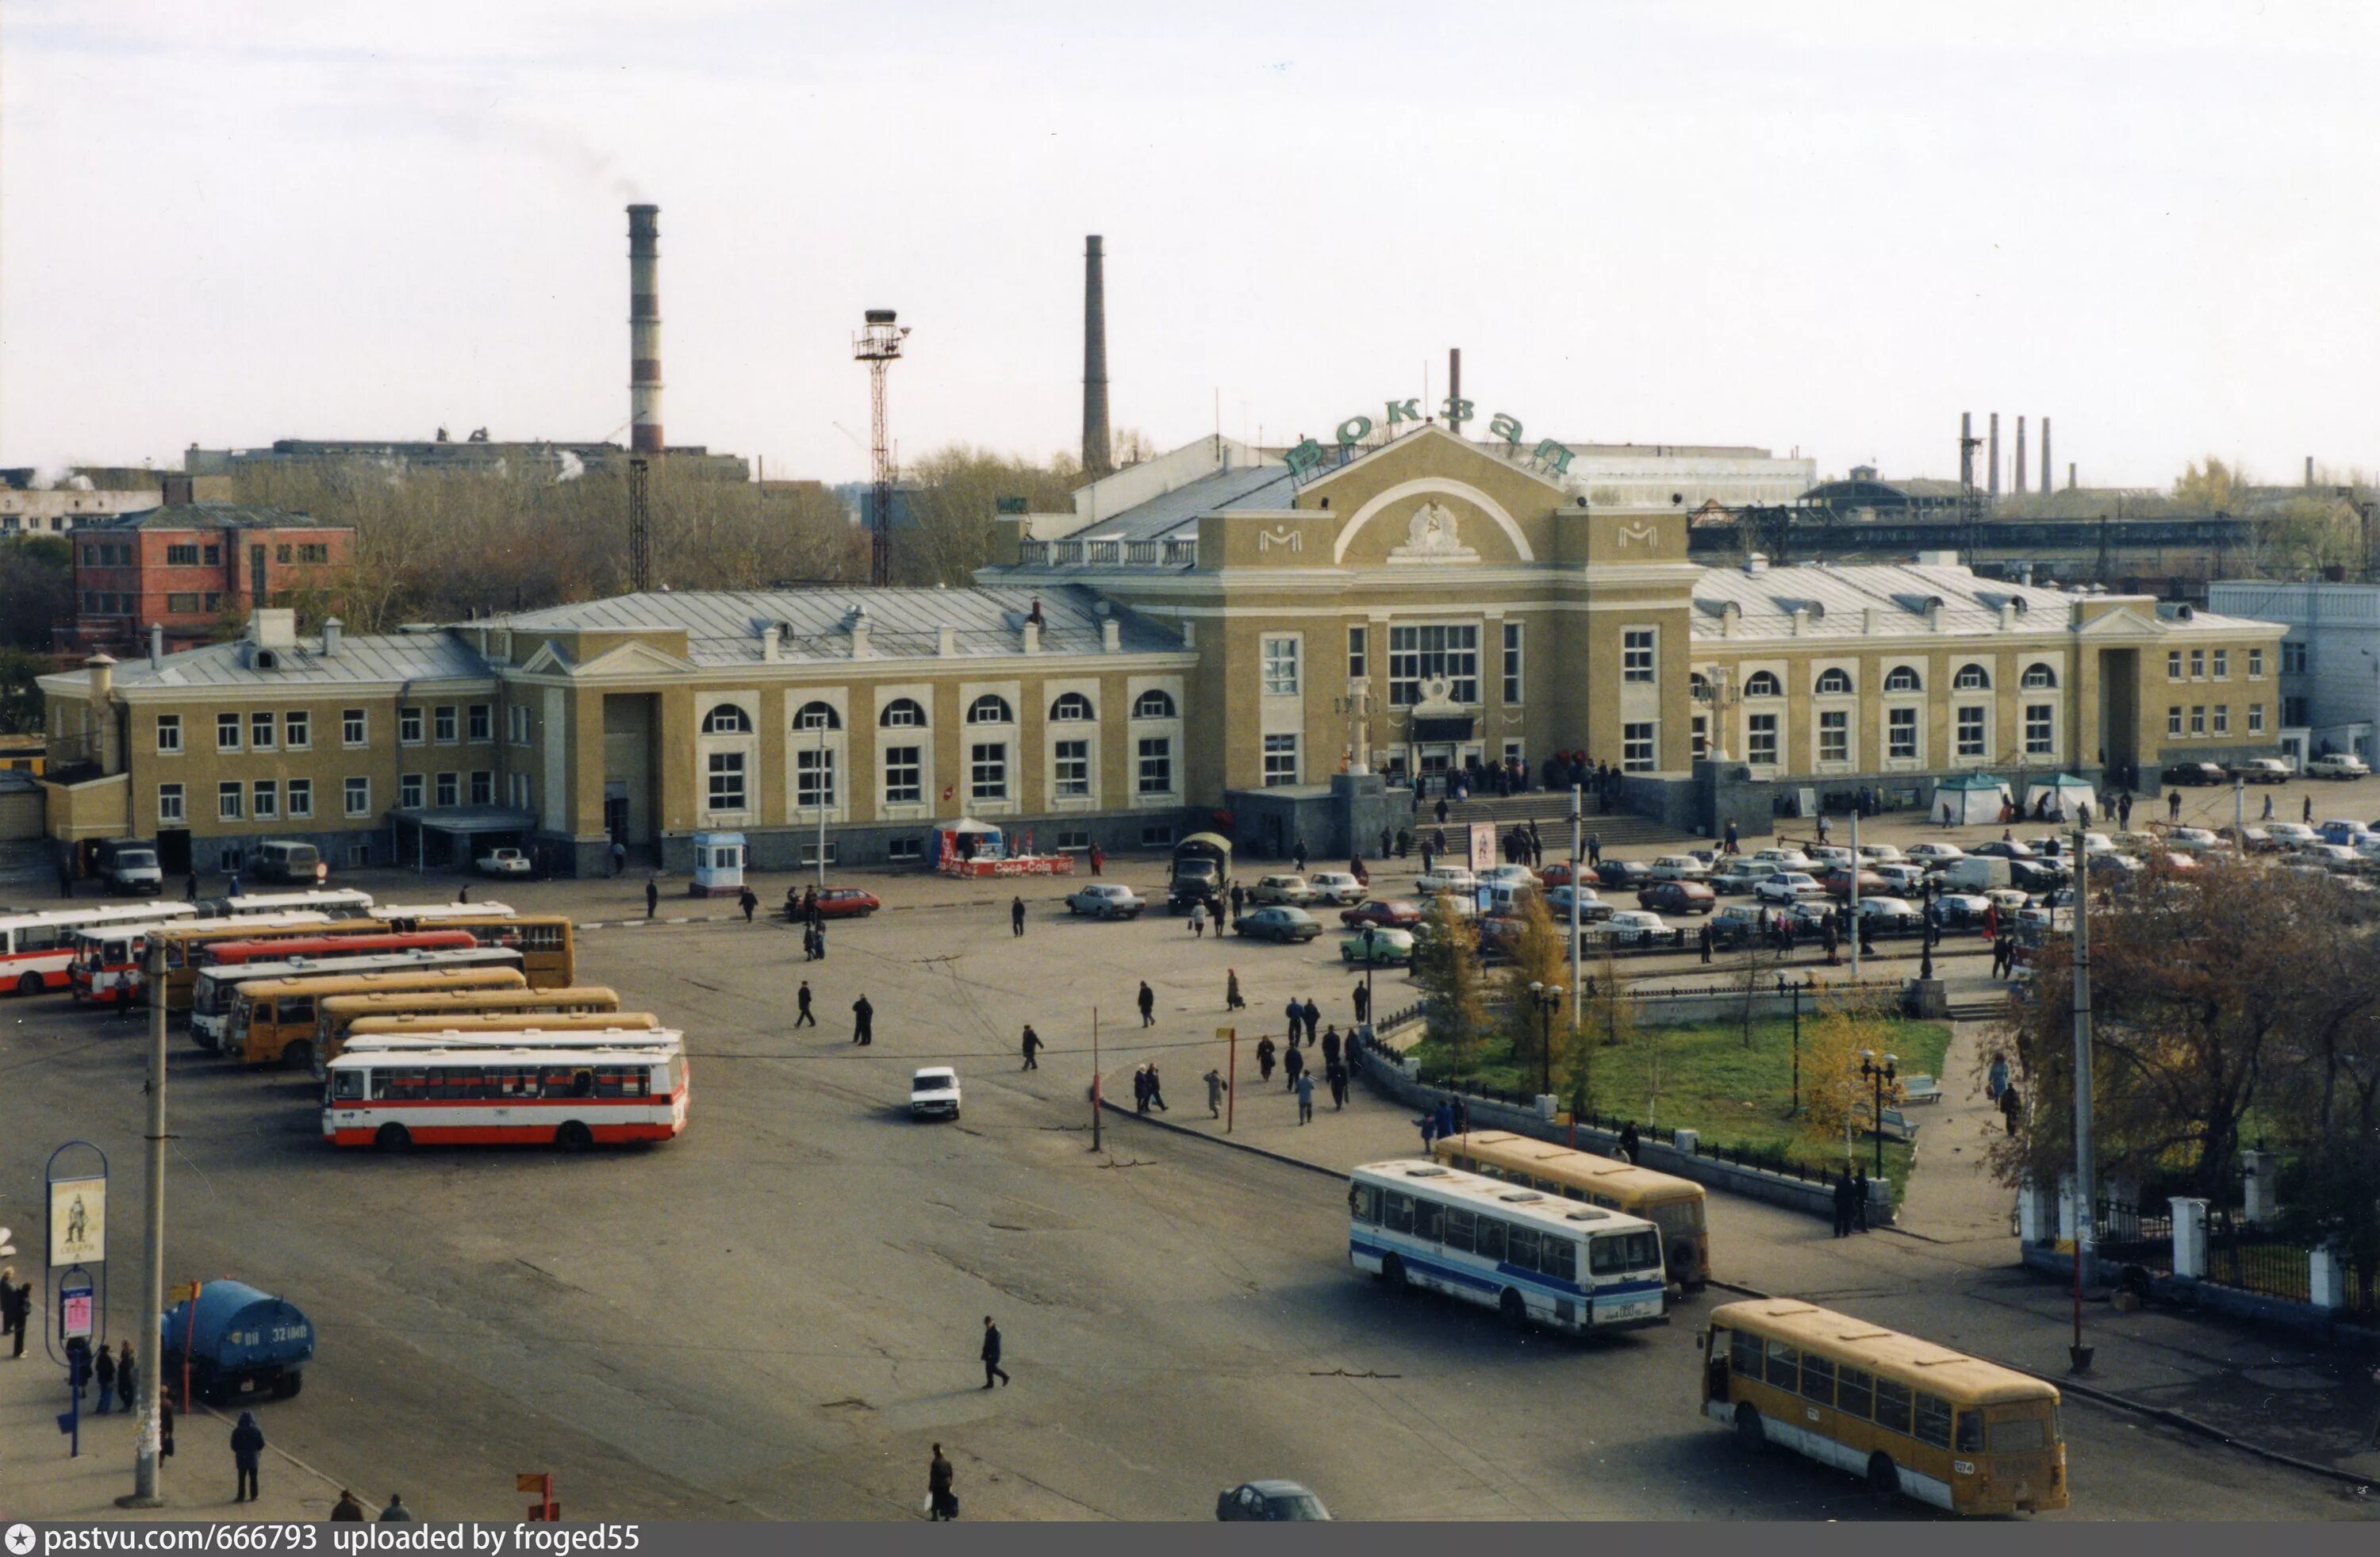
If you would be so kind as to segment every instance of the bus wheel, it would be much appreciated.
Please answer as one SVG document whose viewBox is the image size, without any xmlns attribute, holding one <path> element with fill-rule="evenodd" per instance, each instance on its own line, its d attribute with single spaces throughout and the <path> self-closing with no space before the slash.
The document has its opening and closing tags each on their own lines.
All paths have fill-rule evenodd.
<svg viewBox="0 0 2380 1557">
<path fill-rule="evenodd" d="M 1517 1289 L 1507 1287 L 1502 1293 L 1500 1301 L 1500 1315 L 1507 1326 L 1516 1331 L 1525 1329 L 1529 1321 L 1525 1302 Z"/>
<path fill-rule="evenodd" d="M 16 986 L 18 994 L 27 996 L 37 995 L 46 987 L 40 974 L 32 972 L 27 972 L 19 977 Z"/>
<path fill-rule="evenodd" d="M 280 1061 L 285 1068 L 296 1070 L 310 1068 L 312 1047 L 310 1041 L 301 1039 L 293 1041 L 283 1049 Z"/>
<path fill-rule="evenodd" d="M 1734 1428 L 1740 1442 L 1748 1450 L 1758 1451 L 1766 1446 L 1767 1442 L 1760 1414 L 1755 1406 L 1746 1403 L 1738 1406 L 1734 1418 Z"/>
<path fill-rule="evenodd" d="M 1900 1490 L 1900 1479 L 1896 1466 L 1888 1454 L 1878 1452 L 1871 1456 L 1867 1471 L 1867 1481 L 1870 1491 L 1879 1501 L 1889 1501 L 1898 1497 Z"/>
<path fill-rule="evenodd" d="M 591 1133 L 584 1123 L 576 1120 L 566 1122 L 557 1129 L 555 1139 L 556 1145 L 563 1151 L 575 1153 L 586 1151 L 593 1142 Z"/>
<path fill-rule="evenodd" d="M 382 1125 L 375 1136 L 375 1144 L 381 1151 L 393 1153 L 406 1152 L 411 1144 L 410 1131 L 403 1125 L 392 1122 Z"/>
<path fill-rule="evenodd" d="M 1406 1289 L 1408 1283 L 1403 1265 L 1400 1257 L 1393 1253 L 1384 1256 L 1378 1279 L 1383 1284 L 1399 1290 Z"/>
</svg>

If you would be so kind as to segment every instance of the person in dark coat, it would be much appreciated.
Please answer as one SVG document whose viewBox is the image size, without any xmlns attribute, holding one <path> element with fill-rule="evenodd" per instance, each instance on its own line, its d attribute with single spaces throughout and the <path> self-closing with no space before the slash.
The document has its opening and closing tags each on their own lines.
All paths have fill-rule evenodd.
<svg viewBox="0 0 2380 1557">
<path fill-rule="evenodd" d="M 1441 1099 L 1435 1111 L 1436 1136 L 1440 1139 L 1451 1138 L 1454 1133 L 1452 1107 L 1449 1101 Z"/>
<path fill-rule="evenodd" d="M 1848 1237 L 1851 1231 L 1852 1217 L 1852 1198 L 1855 1193 L 1850 1173 L 1846 1171 L 1840 1175 L 1833 1190 L 1834 1220 L 1834 1237 Z"/>
<path fill-rule="evenodd" d="M 94 1410 L 95 1415 L 109 1414 L 117 1368 L 113 1355 L 103 1346 L 97 1349 L 92 1376 L 98 1386 L 97 1402 Z"/>
<path fill-rule="evenodd" d="M 1618 1152 L 1632 1165 L 1637 1164 L 1641 1144 L 1641 1138 L 1635 1121 L 1630 1120 L 1624 1124 L 1618 1140 Z"/>
<path fill-rule="evenodd" d="M 828 933 L 822 918 L 813 918 L 812 932 L 814 944 L 813 947 L 816 959 L 820 960 L 826 960 L 828 947 Z"/>
<path fill-rule="evenodd" d="M 650 877 L 645 886 L 646 919 L 650 920 L 656 915 L 660 895 L 657 882 Z"/>
<path fill-rule="evenodd" d="M 2017 1087 L 2012 1083 L 2003 1088 L 1998 1097 L 1998 1105 L 2004 1116 L 2007 1134 L 2012 1137 L 2016 1134 L 2022 1107 L 2022 1100 Z"/>
<path fill-rule="evenodd" d="M 186 878 L 185 900 L 194 902 L 199 899 L 200 879 L 195 872 L 190 872 Z"/>
<path fill-rule="evenodd" d="M 1852 1206 L 1855 1230 L 1863 1233 L 1870 1231 L 1869 1217 L 1869 1180 L 1865 1165 L 1862 1165 L 1854 1170 Z"/>
<path fill-rule="evenodd" d="M 1002 1386 L 1011 1382 L 1009 1374 L 1001 1365 L 1002 1354 L 1002 1336 L 991 1316 L 985 1316 L 983 1339 L 979 1355 L 985 1368 L 985 1382 L 983 1389 L 993 1389 L 995 1377 Z"/>
<path fill-rule="evenodd" d="M 1221 1107 L 1227 1083 L 1219 1070 L 1211 1068 L 1202 1079 L 1206 1084 L 1210 1108 L 1210 1117 L 1221 1118 Z"/>
<path fill-rule="evenodd" d="M 1298 1078 L 1305 1071 L 1305 1062 L 1303 1051 L 1293 1042 L 1284 1056 L 1283 1066 L 1286 1078 L 1286 1090 L 1294 1090 Z"/>
<path fill-rule="evenodd" d="M 1326 1031 L 1321 1041 L 1321 1045 L 1326 1066 L 1337 1064 L 1341 1056 L 1342 1041 L 1334 1024 Z"/>
<path fill-rule="evenodd" d="M 30 1311 L 30 1285 L 16 1284 L 14 1268 L 0 1268 L 0 1334 L 12 1338 L 12 1357 L 21 1358 Z"/>
<path fill-rule="evenodd" d="M 1029 1023 L 1022 1030 L 1021 1045 L 1023 1060 L 1021 1070 L 1034 1070 L 1038 1068 L 1037 1056 L 1038 1050 L 1044 1046 L 1043 1042 Z"/>
<path fill-rule="evenodd" d="M 1276 1045 L 1268 1034 L 1259 1038 L 1256 1050 L 1261 1081 L 1268 1082 L 1275 1066 Z"/>
<path fill-rule="evenodd" d="M 1321 1011 L 1310 996 L 1302 1006 L 1302 1017 L 1308 1044 L 1317 1042 Z"/>
<path fill-rule="evenodd" d="M 1021 937 L 1025 932 L 1026 911 L 1021 896 L 1013 897 L 1010 911 L 1013 936 Z"/>
<path fill-rule="evenodd" d="M 929 1463 L 929 1519 L 938 1522 L 955 1520 L 957 1516 L 957 1502 L 953 1489 L 954 1466 L 942 1454 L 942 1446 L 938 1442 L 932 1445 L 932 1457 Z"/>
<path fill-rule="evenodd" d="M 393 1492 L 388 1503 L 378 1516 L 378 1522 L 414 1522 L 415 1517 L 404 1503 L 401 1494 Z"/>
<path fill-rule="evenodd" d="M 161 1441 L 160 1458 L 171 1458 L 175 1452 L 175 1414 L 170 1391 L 161 1387 L 158 1397 L 158 1406 Z"/>
<path fill-rule="evenodd" d="M 752 923 L 759 902 L 757 896 L 747 884 L 742 890 L 739 896 L 739 906 L 747 923 Z"/>
<path fill-rule="evenodd" d="M 1355 1022 L 1360 1025 L 1370 1020 L 1371 991 L 1365 985 L 1360 984 L 1354 986 L 1353 1000 Z"/>
<path fill-rule="evenodd" d="M 137 1414 L 138 1363 L 129 1339 L 121 1343 L 116 1365 L 117 1394 L 123 1410 L 128 1415 Z"/>
<path fill-rule="evenodd" d="M 1145 1116 L 1148 1113 L 1150 1087 L 1146 1065 L 1135 1067 L 1133 1075 L 1133 1091 L 1135 1114 Z"/>
<path fill-rule="evenodd" d="M 1161 1078 L 1159 1067 L 1153 1060 L 1147 1067 L 1149 1104 L 1159 1112 L 1171 1112 L 1161 1096 Z"/>
<path fill-rule="evenodd" d="M 813 1008 L 813 994 L 806 979 L 801 981 L 797 992 L 797 1016 L 795 1027 L 817 1025 Z"/>
<path fill-rule="evenodd" d="M 1246 1003 L 1243 996 L 1235 970 L 1227 970 L 1226 1010 L 1236 1010 L 1245 1008 Z"/>
<path fill-rule="evenodd" d="M 1467 1135 L 1470 1129 L 1467 1102 L 1465 1098 L 1458 1094 L 1452 1101 L 1454 1133 L 1458 1135 Z"/>
<path fill-rule="evenodd" d="M 1333 1060 L 1326 1068 L 1326 1079 L 1334 1104 L 1334 1110 L 1343 1110 L 1347 1095 L 1348 1071 L 1344 1064 Z"/>
<path fill-rule="evenodd" d="M 338 1500 L 328 1516 L 332 1522 L 365 1522 L 368 1515 L 360 1503 L 350 1491 L 343 1489 Z"/>
<path fill-rule="evenodd" d="M 857 1045 L 872 1045 L 872 1027 L 873 1007 L 864 994 L 852 1006 L 855 1018 L 853 1043 Z"/>
<path fill-rule="evenodd" d="M 1145 980 L 1140 983 L 1136 1001 L 1143 1028 L 1154 1026 L 1154 993 Z"/>
<path fill-rule="evenodd" d="M 251 1412 L 243 1410 L 228 1441 L 234 1456 L 238 1488 L 235 1502 L 252 1501 L 260 1496 L 259 1469 L 266 1441 Z"/>
</svg>

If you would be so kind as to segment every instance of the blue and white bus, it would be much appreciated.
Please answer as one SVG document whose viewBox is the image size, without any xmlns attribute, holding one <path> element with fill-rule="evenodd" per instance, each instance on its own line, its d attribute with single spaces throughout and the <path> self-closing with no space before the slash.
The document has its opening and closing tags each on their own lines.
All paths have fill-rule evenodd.
<svg viewBox="0 0 2380 1557">
<path fill-rule="evenodd" d="M 1667 1323 L 1667 1285 L 1658 1227 L 1645 1220 L 1422 1160 L 1404 1160 L 1358 1165 L 1350 1176 L 1350 1258 L 1354 1268 L 1394 1286 L 1425 1287 L 1498 1310 L 1515 1326 L 1534 1322 L 1575 1334 Z"/>
</svg>

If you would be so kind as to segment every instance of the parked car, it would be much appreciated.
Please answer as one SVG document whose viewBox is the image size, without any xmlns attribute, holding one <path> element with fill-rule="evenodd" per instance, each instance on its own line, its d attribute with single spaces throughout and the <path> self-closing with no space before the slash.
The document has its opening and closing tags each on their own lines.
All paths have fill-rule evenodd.
<svg viewBox="0 0 2380 1557">
<path fill-rule="evenodd" d="M 1848 845 L 1819 844 L 1807 851 L 1812 863 L 1813 874 L 1823 874 L 1824 869 L 1848 863 L 1855 857 Z"/>
<path fill-rule="evenodd" d="M 2221 766 L 2209 762 L 2187 762 L 2169 765 L 2161 769 L 2160 779 L 2163 784 L 2177 786 L 2201 786 L 2224 784 L 2230 781 L 2229 776 Z"/>
<path fill-rule="evenodd" d="M 141 839 L 111 839 L 98 840 L 94 850 L 96 874 L 111 895 L 162 896 L 163 875 L 154 841 Z"/>
<path fill-rule="evenodd" d="M 1711 874 L 1708 866 L 1692 855 L 1670 854 L 1657 857 L 1649 865 L 1649 874 L 1655 881 L 1682 880 L 1702 882 Z"/>
<path fill-rule="evenodd" d="M 913 1120 L 944 1116 L 955 1122 L 961 1116 L 961 1086 L 954 1069 L 949 1067 L 929 1067 L 917 1069 L 913 1075 L 909 1107 Z"/>
<path fill-rule="evenodd" d="M 2322 841 L 2320 833 L 2314 828 L 2302 823 L 2272 822 L 2263 824 L 2264 829 L 2276 843 L 2285 850 Z"/>
<path fill-rule="evenodd" d="M 1639 907 L 1663 912 L 1693 915 L 1711 913 L 1718 906 L 1716 894 L 1704 882 L 1683 879 L 1668 879 L 1649 881 L 1638 893 Z"/>
<path fill-rule="evenodd" d="M 1878 923 L 1898 926 L 1914 925 L 1922 917 L 1922 911 L 1908 899 L 1893 896 L 1864 897 L 1858 907 L 1859 918 Z"/>
<path fill-rule="evenodd" d="M 860 888 L 835 885 L 822 889 L 818 893 L 817 905 L 820 918 L 865 918 L 879 911 L 882 905 L 876 895 Z"/>
<path fill-rule="evenodd" d="M 1731 947 L 1758 934 L 1769 911 L 1758 905 L 1736 903 L 1718 908 L 1706 923 L 1716 946 Z"/>
<path fill-rule="evenodd" d="M 1945 863 L 1963 857 L 1964 851 L 1960 846 L 1941 841 L 1922 841 L 1911 846 L 1906 851 L 1907 857 L 1912 860 L 1925 863 L 1930 865 Z"/>
<path fill-rule="evenodd" d="M 1500 863 L 1475 875 L 1478 885 L 1501 885 L 1535 888 L 1539 885 L 1539 878 L 1528 865 L 1516 863 Z"/>
<path fill-rule="evenodd" d="M 2349 846 L 2319 842 L 2302 846 L 2292 857 L 2292 863 L 2304 863 L 2325 871 L 2346 871 L 2362 868 L 2366 858 Z"/>
<path fill-rule="evenodd" d="M 269 840 L 257 847 L 251 874 L 258 879 L 295 886 L 313 886 L 327 878 L 327 867 L 319 851 L 311 843 L 285 840 Z"/>
<path fill-rule="evenodd" d="M 2280 758 L 2253 758 L 2231 766 L 2230 775 L 2235 778 L 2250 783 L 2285 783 L 2295 776 L 2287 762 Z"/>
<path fill-rule="evenodd" d="M 2029 860 L 2036 857 L 2035 851 L 2029 846 L 2014 839 L 1999 839 L 1986 842 L 1969 851 L 1972 857 L 1997 858 L 2010 860 Z"/>
<path fill-rule="evenodd" d="M 1815 877 L 1802 870 L 1781 871 L 1760 883 L 1755 890 L 1755 895 L 1761 902 L 1774 904 L 1791 903 L 1805 897 L 1824 896 L 1824 888 Z"/>
<path fill-rule="evenodd" d="M 2032 895 L 2021 889 L 2013 887 L 1999 887 L 1991 889 L 1983 895 L 1991 906 L 1998 910 L 2003 917 L 2010 915 L 2026 907 L 2033 899 Z"/>
<path fill-rule="evenodd" d="M 1071 914 L 1106 919 L 1128 919 L 1137 917 L 1147 907 L 1146 899 L 1135 893 L 1130 887 L 1120 883 L 1091 882 L 1066 897 L 1065 901 Z"/>
<path fill-rule="evenodd" d="M 1645 862 L 1633 860 L 1604 860 L 1597 871 L 1597 879 L 1602 886 L 1633 890 L 1651 879 L 1651 869 Z"/>
<path fill-rule="evenodd" d="M 1415 934 L 1409 930 L 1366 926 L 1370 933 L 1368 936 L 1362 932 L 1342 935 L 1340 953 L 1343 962 L 1355 965 L 1388 966 L 1406 965 L 1412 961 L 1415 941 Z"/>
<path fill-rule="evenodd" d="M 1419 924 L 1423 917 L 1421 908 L 1407 899 L 1387 899 L 1369 900 L 1342 911 L 1340 917 L 1343 925 L 1357 928 L 1368 923 L 1383 927 L 1410 929 Z"/>
<path fill-rule="evenodd" d="M 1547 907 L 1558 924 L 1567 924 L 1572 913 L 1572 898 L 1577 897 L 1577 915 L 1582 926 L 1609 918 L 1613 911 L 1612 905 L 1603 900 L 1590 888 L 1576 888 L 1561 885 L 1546 892 Z"/>
<path fill-rule="evenodd" d="M 1569 862 L 1558 862 L 1546 865 L 1536 873 L 1541 885 L 1548 887 L 1569 885 L 1572 879 L 1572 867 Z M 1592 872 L 1582 864 L 1580 870 L 1592 878 Z"/>
<path fill-rule="evenodd" d="M 1301 1484 L 1290 1480 L 1268 1479 L 1247 1482 L 1219 1494 L 1216 1514 L 1218 1521 L 1235 1522 L 1328 1521 L 1331 1517 L 1318 1497 Z"/>
<path fill-rule="evenodd" d="M 1773 846 L 1756 851 L 1751 857 L 1755 862 L 1767 864 L 1780 870 L 1809 870 L 1814 863 L 1813 860 L 1800 850 L 1788 847 Z"/>
<path fill-rule="evenodd" d="M 2283 848 L 2263 826 L 2252 824 L 2240 828 L 2225 827 L 2216 830 L 2228 845 L 2235 846 L 2249 853 L 2268 854 L 2281 852 Z"/>
<path fill-rule="evenodd" d="M 1828 870 L 1821 879 L 1821 884 L 1827 895 L 1839 899 L 1848 899 L 1852 889 L 1852 872 L 1847 866 Z M 1884 877 L 1872 870 L 1862 869 L 1857 874 L 1857 888 L 1861 898 L 1886 893 L 1889 888 Z"/>
<path fill-rule="evenodd" d="M 1922 863 L 1911 862 L 1892 862 L 1876 865 L 1872 873 L 1884 884 L 1883 891 L 1890 893 L 1922 892 L 1925 879 L 1929 873 Z"/>
<path fill-rule="evenodd" d="M 1982 892 L 1950 891 L 1940 895 L 1936 901 L 1945 923 L 1956 925 L 1981 920 L 1991 906 L 1991 899 Z"/>
<path fill-rule="evenodd" d="M 1622 910 L 1615 912 L 1605 922 L 1582 931 L 1582 935 L 1593 935 L 1607 939 L 1614 945 L 1627 946 L 1669 937 L 1672 932 L 1658 913 L 1641 910 Z"/>
<path fill-rule="evenodd" d="M 2211 829 L 2192 827 L 2168 827 L 2165 837 L 2166 847 L 2174 851 L 2195 854 L 2219 851 L 2228 847 L 2227 841 Z"/>
<path fill-rule="evenodd" d="M 1301 908 L 1288 905 L 1274 905 L 1253 910 L 1235 922 L 1234 928 L 1241 935 L 1283 942 L 1302 942 L 1313 940 L 1321 933 L 1322 925 L 1312 915 Z"/>
<path fill-rule="evenodd" d="M 2305 772 L 2309 778 L 2350 779 L 2369 776 L 2371 769 L 2362 758 L 2351 754 L 2332 754 L 2313 758 L 2306 763 Z"/>
<path fill-rule="evenodd" d="M 2352 848 L 2360 844 L 2362 839 L 2373 835 L 2363 824 L 2350 819 L 2334 819 L 2325 821 L 2320 827 L 2320 835 L 2323 841 Z"/>
<path fill-rule="evenodd" d="M 1864 842 L 1858 846 L 1858 852 L 1863 859 L 1873 864 L 1897 863 L 1903 859 L 1902 851 L 1896 846 L 1886 843 Z"/>
<path fill-rule="evenodd" d="M 480 874 L 491 875 L 524 875 L 531 874 L 533 866 L 530 858 L 518 848 L 494 848 L 476 861 L 476 867 Z"/>
<path fill-rule="evenodd" d="M 1740 859 L 1713 873 L 1708 882 L 1714 891 L 1725 895 L 1739 895 L 1750 893 L 1759 883 L 1776 873 L 1776 866 L 1745 859 Z"/>
<path fill-rule="evenodd" d="M 1475 894 L 1477 877 L 1466 867 L 1439 864 L 1432 870 L 1417 876 L 1415 885 L 1416 892 L 1426 895 L 1444 893 L 1458 893 L 1467 897 Z"/>
<path fill-rule="evenodd" d="M 1353 874 L 1344 872 L 1319 872 L 1311 874 L 1306 880 L 1315 892 L 1315 900 L 1318 904 L 1342 907 L 1361 903 L 1368 890 Z"/>
<path fill-rule="evenodd" d="M 1251 904 L 1281 904 L 1302 906 L 1317 902 L 1318 893 L 1303 875 L 1289 874 L 1274 874 L 1261 876 L 1245 889 L 1245 901 Z"/>
</svg>

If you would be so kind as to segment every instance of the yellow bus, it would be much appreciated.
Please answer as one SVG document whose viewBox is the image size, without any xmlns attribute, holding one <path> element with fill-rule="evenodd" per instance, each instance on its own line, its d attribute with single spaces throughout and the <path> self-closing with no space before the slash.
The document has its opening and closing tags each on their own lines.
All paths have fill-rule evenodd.
<svg viewBox="0 0 2380 1557">
<path fill-rule="evenodd" d="M 273 965 L 280 974 L 240 983 L 232 996 L 220 1049 L 245 1065 L 281 1064 L 294 1068 L 310 1066 L 322 999 L 383 992 L 526 987 L 526 978 L 517 965 L 474 965 L 467 964 L 340 972 L 335 964 L 323 964 L 320 972 L 288 973 L 285 963 Z M 481 949 L 466 952 L 470 959 L 492 955 Z"/>
<path fill-rule="evenodd" d="M 319 1002 L 313 1066 L 320 1079 L 329 1059 L 336 1057 L 357 1021 L 423 1016 L 449 1020 L 510 1013 L 589 1014 L 618 1011 L 619 996 L 609 986 L 568 986 L 549 990 L 512 987 L 427 991 L 408 990 L 332 996 Z"/>
<path fill-rule="evenodd" d="M 1712 1311 L 1710 1329 L 1697 1341 L 1704 1353 L 1702 1407 L 1706 1418 L 1731 1425 L 1746 1446 L 1777 1444 L 1864 1478 L 1878 1498 L 1905 1495 L 1959 1515 L 1993 1515 L 2064 1508 L 2069 1499 L 2058 1389 L 2044 1381 L 1801 1301 L 1769 1299 L 1725 1304 Z"/>
<path fill-rule="evenodd" d="M 1689 1291 L 1707 1284 L 1710 1270 L 1705 1189 L 1695 1182 L 1512 1132 L 1485 1130 L 1439 1139 L 1432 1153 L 1440 1163 L 1645 1219 L 1661 1228 L 1669 1276 Z"/>
<path fill-rule="evenodd" d="M 167 1011 L 187 1013 L 191 1008 L 195 985 L 203 962 L 203 947 L 215 941 L 292 939 L 386 932 L 388 925 L 370 918 L 324 919 L 318 913 L 307 913 L 300 917 L 281 915 L 206 920 L 172 925 L 157 933 L 152 939 L 164 945 L 167 975 Z M 144 969 L 135 971 L 130 979 L 143 1003 L 148 997 Z"/>
<path fill-rule="evenodd" d="M 457 930 L 470 933 L 480 945 L 518 949 L 531 988 L 542 990 L 576 985 L 575 945 L 572 922 L 565 914 L 516 914 L 499 903 L 478 914 L 442 911 L 433 916 L 395 916 L 384 928 Z"/>
</svg>

